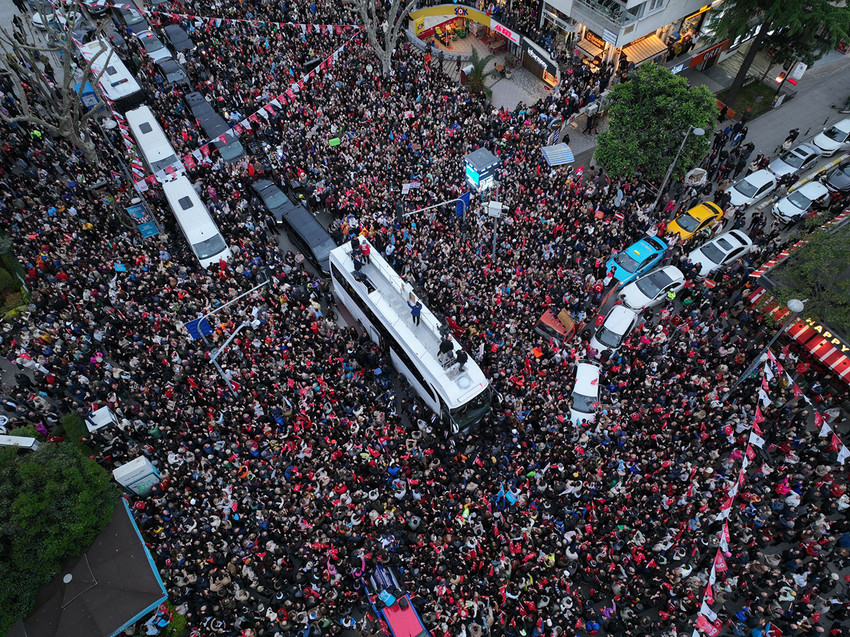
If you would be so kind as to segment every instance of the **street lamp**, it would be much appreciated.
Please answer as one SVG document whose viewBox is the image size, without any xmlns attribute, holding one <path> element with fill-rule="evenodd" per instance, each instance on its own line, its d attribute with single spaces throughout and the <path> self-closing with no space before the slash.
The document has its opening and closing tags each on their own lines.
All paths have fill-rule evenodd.
<svg viewBox="0 0 850 637">
<path fill-rule="evenodd" d="M 658 192 L 652 208 L 653 211 L 656 210 L 667 183 L 678 161 L 679 157 L 690 134 L 692 133 L 697 136 L 701 136 L 705 135 L 705 130 L 701 128 L 690 125 L 684 136 L 676 154 L 666 173 Z"/>
<path fill-rule="evenodd" d="M 805 302 L 797 299 L 790 299 L 785 305 L 791 313 L 786 320 L 770 341 L 766 347 L 762 349 L 750 365 L 723 397 L 723 401 L 727 400 L 741 382 L 750 375 L 760 362 L 765 353 L 769 350 L 779 337 L 805 308 Z"/>
</svg>

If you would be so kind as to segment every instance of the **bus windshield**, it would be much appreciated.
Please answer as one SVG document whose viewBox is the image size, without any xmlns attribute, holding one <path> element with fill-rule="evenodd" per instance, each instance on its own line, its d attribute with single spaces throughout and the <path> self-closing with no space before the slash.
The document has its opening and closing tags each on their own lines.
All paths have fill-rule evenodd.
<svg viewBox="0 0 850 637">
<path fill-rule="evenodd" d="M 457 424 L 460 431 L 481 419 L 487 412 L 490 406 L 492 391 L 489 385 L 485 390 L 466 403 L 450 411 L 451 417 Z"/>
</svg>

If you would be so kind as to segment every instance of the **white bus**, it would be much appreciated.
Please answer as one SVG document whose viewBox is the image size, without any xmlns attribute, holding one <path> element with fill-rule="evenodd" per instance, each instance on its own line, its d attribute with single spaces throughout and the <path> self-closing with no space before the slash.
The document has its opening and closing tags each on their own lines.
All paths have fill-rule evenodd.
<svg viewBox="0 0 850 637">
<path fill-rule="evenodd" d="M 155 174 L 166 169 L 166 167 L 174 165 L 176 170 L 174 175 L 181 174 L 185 171 L 182 163 L 178 158 L 174 150 L 152 111 L 148 106 L 144 105 L 126 113 L 126 120 L 136 141 L 136 145 L 146 164 L 151 173 Z"/>
<path fill-rule="evenodd" d="M 99 85 L 104 96 L 109 101 L 112 108 L 122 113 L 141 104 L 145 101 L 145 94 L 141 87 L 110 45 L 102 39 L 98 38 L 86 44 L 77 43 L 78 48 L 82 57 L 87 61 L 92 61 L 91 71 L 94 78 L 106 67 L 99 81 Z"/>
<path fill-rule="evenodd" d="M 443 363 L 439 351 L 442 336 L 440 323 L 423 304 L 420 325 L 413 324 L 408 302 L 413 296 L 411 286 L 402 279 L 372 246 L 369 264 L 364 264 L 356 278 L 349 248 L 348 244 L 330 251 L 330 267 L 333 288 L 337 298 L 368 332 L 372 340 L 387 351 L 394 366 L 408 381 L 427 405 L 438 415 L 452 432 L 467 430 L 486 415 L 490 407 L 492 391 L 488 381 L 475 361 L 469 356 L 462 371 L 454 358 L 462 349 L 458 342 L 451 338 L 454 351 Z"/>
<path fill-rule="evenodd" d="M 185 175 L 180 175 L 175 179 L 162 184 L 163 192 L 180 228 L 200 263 L 205 268 L 222 260 L 229 260 L 233 255 L 206 207 L 200 198 L 193 185 Z"/>
</svg>

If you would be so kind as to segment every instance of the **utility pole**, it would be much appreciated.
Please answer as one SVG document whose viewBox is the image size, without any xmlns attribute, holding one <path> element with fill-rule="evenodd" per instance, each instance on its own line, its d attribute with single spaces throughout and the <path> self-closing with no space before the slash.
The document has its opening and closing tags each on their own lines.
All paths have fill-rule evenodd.
<svg viewBox="0 0 850 637">
<path fill-rule="evenodd" d="M 498 201 L 490 201 L 488 204 L 488 215 L 493 218 L 494 222 L 493 236 L 491 261 L 495 262 L 497 243 L 498 221 L 503 215 L 502 211 L 503 207 L 502 203 Z"/>
</svg>

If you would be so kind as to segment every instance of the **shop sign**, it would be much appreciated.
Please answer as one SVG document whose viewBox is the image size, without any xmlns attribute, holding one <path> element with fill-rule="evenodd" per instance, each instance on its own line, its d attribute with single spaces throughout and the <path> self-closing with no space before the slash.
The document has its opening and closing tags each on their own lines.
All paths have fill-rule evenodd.
<svg viewBox="0 0 850 637">
<path fill-rule="evenodd" d="M 824 326 L 818 323 L 811 318 L 806 318 L 805 323 L 810 326 L 832 345 L 836 346 L 843 353 L 850 352 L 850 348 L 840 339 L 838 338 Z"/>
<path fill-rule="evenodd" d="M 557 76 L 557 69 L 554 64 L 545 58 L 549 56 L 544 57 L 528 39 L 524 39 L 522 45 L 523 52 L 527 55 L 552 76 Z"/>
<path fill-rule="evenodd" d="M 490 24 L 490 28 L 497 33 L 515 44 L 519 45 L 521 37 L 520 35 L 491 18 Z"/>
<path fill-rule="evenodd" d="M 690 60 L 688 68 L 692 68 L 706 61 L 710 60 L 719 55 L 729 47 L 730 42 L 729 38 L 709 48 L 695 56 Z"/>
<path fill-rule="evenodd" d="M 683 22 L 689 20 L 706 12 L 712 8 L 710 4 L 702 7 L 697 11 L 687 16 L 683 20 Z"/>
<path fill-rule="evenodd" d="M 606 45 L 606 41 L 601 38 L 590 30 L 586 30 L 584 37 L 587 40 L 592 44 L 602 49 L 604 49 Z"/>
<path fill-rule="evenodd" d="M 439 5 L 425 8 L 410 12 L 409 17 L 413 20 L 424 17 L 433 16 L 451 16 L 467 18 L 484 25 L 490 27 L 491 21 L 488 15 L 473 8 L 460 5 Z"/>
</svg>

